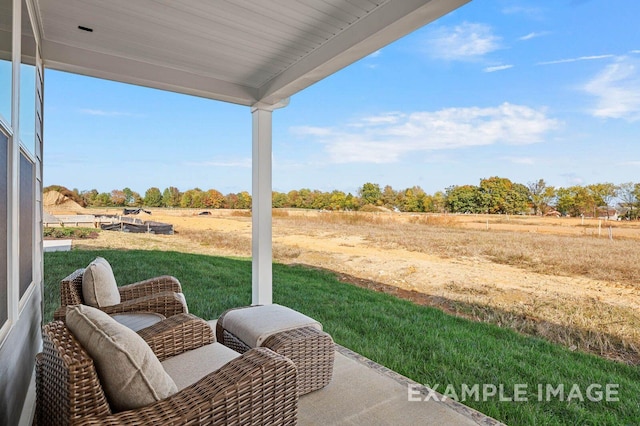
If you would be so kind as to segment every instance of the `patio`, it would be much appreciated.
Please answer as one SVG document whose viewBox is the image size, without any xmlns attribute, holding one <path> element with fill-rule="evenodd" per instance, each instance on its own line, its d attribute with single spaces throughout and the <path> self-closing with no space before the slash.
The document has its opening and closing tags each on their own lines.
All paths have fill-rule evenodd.
<svg viewBox="0 0 640 426">
<path fill-rule="evenodd" d="M 29 424 L 33 414 L 33 388 L 28 385 L 34 374 L 35 356 L 42 347 L 41 339 L 44 260 L 42 193 L 43 183 L 43 117 L 45 69 L 53 69 L 247 106 L 252 116 L 252 263 L 252 304 L 272 304 L 272 112 L 288 105 L 290 97 L 330 75 L 465 4 L 471 0 L 336 0 L 263 2 L 257 1 L 165 1 L 107 2 L 92 0 L 1 0 L 0 5 L 0 57 L 4 68 L 0 88 L 11 95 L 0 112 L 1 174 L 0 191 L 7 201 L 0 213 L 0 238 L 6 242 L 1 257 L 0 299 L 6 301 L 0 311 L 0 375 L 4 378 L 0 395 L 0 424 Z M 353 395 L 354 377 L 364 378 L 364 370 L 373 374 L 367 388 L 381 378 L 377 372 L 342 355 L 336 367 L 339 379 L 333 385 L 338 393 L 320 392 L 304 401 L 301 422 L 318 421 L 317 407 L 333 404 L 322 423 L 380 421 L 378 410 L 383 410 L 394 425 L 404 414 L 385 408 L 406 401 L 406 387 L 383 379 L 378 391 L 358 396 L 374 408 L 356 412 L 341 411 L 354 405 L 336 403 L 348 401 L 343 392 Z M 448 406 L 413 402 L 406 410 L 415 414 L 413 423 L 443 422 L 444 417 L 459 425 L 461 419 L 472 419 Z"/>
<path fill-rule="evenodd" d="M 474 410 L 450 399 L 432 398 L 426 399 L 429 390 L 421 386 L 421 401 L 408 401 L 408 386 L 412 385 L 412 391 L 420 386 L 414 382 L 341 346 L 337 346 L 333 381 L 325 388 L 300 397 L 298 418 L 300 425 L 420 425 L 500 425 L 503 424 Z"/>
<path fill-rule="evenodd" d="M 340 345 L 336 345 L 334 371 L 332 380 L 326 387 L 300 397 L 298 409 L 298 422 L 301 426 L 356 425 L 391 425 L 396 426 L 425 424 L 452 425 L 501 425 L 502 423 L 464 405 L 435 393 L 439 397 L 427 398 L 430 390 L 415 382 Z M 420 391 L 420 401 L 408 401 L 408 386 L 415 391 Z M 208 322 L 214 330 L 217 321 L 213 320 Z"/>
</svg>

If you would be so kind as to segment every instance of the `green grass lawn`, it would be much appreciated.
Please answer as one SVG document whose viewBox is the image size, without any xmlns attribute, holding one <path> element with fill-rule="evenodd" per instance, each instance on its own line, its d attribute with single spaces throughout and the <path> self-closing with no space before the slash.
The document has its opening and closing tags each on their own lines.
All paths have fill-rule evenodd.
<svg viewBox="0 0 640 426">
<path fill-rule="evenodd" d="M 513 396 L 514 385 L 526 385 L 528 402 L 501 402 L 497 396 L 478 401 L 466 399 L 465 404 L 501 421 L 513 425 L 631 425 L 640 422 L 640 368 L 609 361 L 587 354 L 572 352 L 563 347 L 484 323 L 477 323 L 445 314 L 437 309 L 421 306 L 383 294 L 342 283 L 329 273 L 306 268 L 274 264 L 274 302 L 291 307 L 320 321 L 337 342 L 420 383 L 433 386 L 439 384 L 438 391 L 443 392 L 447 385 L 461 397 L 461 385 L 503 385 L 505 396 Z M 97 256 L 103 256 L 111 263 L 118 283 L 122 285 L 158 275 L 169 274 L 179 278 L 192 313 L 206 319 L 214 319 L 227 308 L 251 304 L 251 264 L 249 260 L 159 251 L 135 251 L 102 250 L 91 251 L 54 252 L 45 254 L 45 320 L 49 321 L 59 303 L 59 281 L 74 270 L 85 266 Z M 617 384 L 617 401 L 588 401 L 587 388 L 592 384 Z M 565 400 L 553 396 L 546 402 L 544 388 L 548 384 L 556 389 L 563 384 L 565 391 Z M 574 393 L 570 403 L 566 399 L 574 385 L 581 393 L 583 401 Z M 543 385 L 543 402 L 538 399 L 538 383 Z"/>
</svg>

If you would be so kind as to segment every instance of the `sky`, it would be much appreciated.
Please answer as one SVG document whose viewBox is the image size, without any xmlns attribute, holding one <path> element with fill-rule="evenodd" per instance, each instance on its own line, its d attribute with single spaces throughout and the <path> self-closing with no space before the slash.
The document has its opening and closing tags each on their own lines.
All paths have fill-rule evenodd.
<svg viewBox="0 0 640 426">
<path fill-rule="evenodd" d="M 639 0 L 476 0 L 290 97 L 290 105 L 273 113 L 273 189 L 282 192 L 304 188 L 355 193 L 367 181 L 399 190 L 418 185 L 431 194 L 453 185 L 479 184 L 480 179 L 498 175 L 525 184 L 542 178 L 555 187 L 607 182 L 640 182 L 640 35 L 637 18 L 640 14 Z M 250 108 L 194 97 L 48 70 L 45 75 L 44 184 L 104 192 L 128 187 L 143 194 L 150 187 L 217 189 L 223 193 L 251 191 L 251 119 Z"/>
</svg>

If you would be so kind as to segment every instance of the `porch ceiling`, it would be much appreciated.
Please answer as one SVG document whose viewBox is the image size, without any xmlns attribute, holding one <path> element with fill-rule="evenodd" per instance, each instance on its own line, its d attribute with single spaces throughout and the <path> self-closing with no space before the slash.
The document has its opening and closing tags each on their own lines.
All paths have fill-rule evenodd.
<svg viewBox="0 0 640 426">
<path fill-rule="evenodd" d="M 471 0 L 134 0 L 34 0 L 45 66 L 49 68 L 210 98 L 245 105 L 274 104 L 460 6 Z M 81 30 L 79 26 L 90 28 L 92 32 Z"/>
</svg>

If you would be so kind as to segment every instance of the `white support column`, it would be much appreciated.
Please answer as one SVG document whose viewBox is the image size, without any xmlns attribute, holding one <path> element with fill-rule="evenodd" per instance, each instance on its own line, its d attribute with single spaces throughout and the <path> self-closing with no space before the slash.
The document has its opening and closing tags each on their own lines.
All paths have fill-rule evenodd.
<svg viewBox="0 0 640 426">
<path fill-rule="evenodd" d="M 260 304 L 264 305 L 272 303 L 272 110 L 253 108 L 252 113 L 252 244 L 252 305 Z"/>
</svg>

